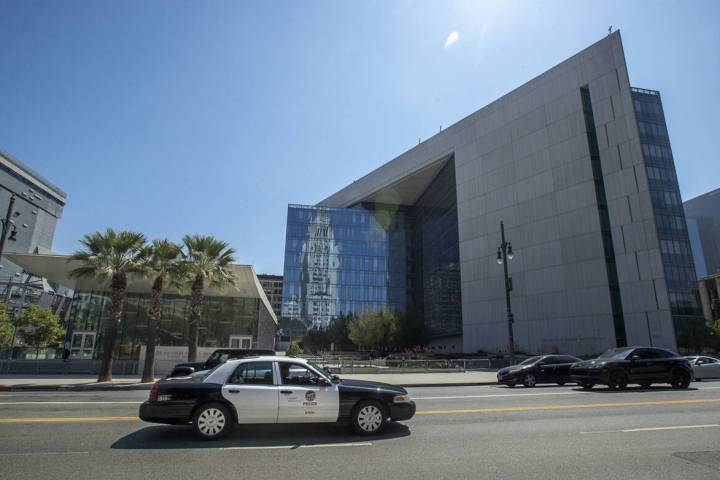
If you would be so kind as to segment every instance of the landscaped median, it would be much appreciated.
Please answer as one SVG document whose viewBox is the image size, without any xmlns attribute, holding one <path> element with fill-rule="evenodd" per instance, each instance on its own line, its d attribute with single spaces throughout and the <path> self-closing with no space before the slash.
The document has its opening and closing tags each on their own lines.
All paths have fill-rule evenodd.
<svg viewBox="0 0 720 480">
<path fill-rule="evenodd" d="M 134 390 L 150 390 L 152 383 L 140 383 L 139 378 L 119 378 L 111 382 L 96 383 L 93 378 L 86 377 L 70 378 L 66 376 L 43 376 L 42 378 L 3 376 L 0 379 L 0 391 L 99 391 Z M 341 375 L 341 378 L 363 380 L 369 380 L 407 387 L 462 386 L 491 385 L 496 383 L 496 372 L 449 372 L 447 373 L 401 373 L 379 374 L 351 374 Z"/>
</svg>

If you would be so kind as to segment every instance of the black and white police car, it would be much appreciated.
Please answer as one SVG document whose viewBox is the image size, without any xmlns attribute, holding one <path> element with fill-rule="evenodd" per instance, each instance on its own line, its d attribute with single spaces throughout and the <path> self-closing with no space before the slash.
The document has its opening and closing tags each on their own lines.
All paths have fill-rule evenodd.
<svg viewBox="0 0 720 480">
<path fill-rule="evenodd" d="M 374 382 L 342 379 L 303 359 L 288 357 L 261 356 L 228 361 L 202 375 L 196 374 L 192 377 L 171 378 L 162 380 L 153 385 L 149 399 L 141 405 L 139 416 L 143 421 L 168 424 L 184 424 L 191 423 L 197 435 L 208 440 L 220 438 L 228 434 L 236 424 L 350 423 L 357 433 L 365 435 L 378 434 L 384 429 L 388 421 L 407 420 L 414 416 L 416 407 L 403 387 Z"/>
</svg>

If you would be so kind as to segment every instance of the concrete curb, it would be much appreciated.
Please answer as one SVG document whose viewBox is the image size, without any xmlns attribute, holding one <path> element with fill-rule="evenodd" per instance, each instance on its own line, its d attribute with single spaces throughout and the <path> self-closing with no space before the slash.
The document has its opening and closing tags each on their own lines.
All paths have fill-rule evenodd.
<svg viewBox="0 0 720 480">
<path fill-rule="evenodd" d="M 0 391 L 49 391 L 82 392 L 105 391 L 116 391 L 151 390 L 153 383 L 146 383 L 144 384 L 115 384 L 99 385 L 95 384 L 73 385 L 0 385 Z M 399 384 L 400 387 L 408 388 L 456 387 L 496 385 L 497 382 L 458 382 L 454 383 L 427 383 Z"/>
<path fill-rule="evenodd" d="M 476 386 L 480 386 L 497 385 L 497 382 L 458 382 L 456 383 L 428 383 L 406 384 L 397 384 L 400 386 L 406 388 L 412 388 L 435 387 L 455 387 Z"/>
<path fill-rule="evenodd" d="M 146 384 L 92 385 L 0 385 L 0 391 L 59 391 L 82 392 L 105 391 L 120 391 L 143 390 L 150 390 L 153 384 L 148 383 Z"/>
</svg>

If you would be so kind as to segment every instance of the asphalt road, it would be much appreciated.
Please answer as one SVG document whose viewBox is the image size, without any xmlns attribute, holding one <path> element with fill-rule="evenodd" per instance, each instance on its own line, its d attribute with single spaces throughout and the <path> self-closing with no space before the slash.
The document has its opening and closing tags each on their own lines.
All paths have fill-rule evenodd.
<svg viewBox="0 0 720 480">
<path fill-rule="evenodd" d="M 683 392 L 662 388 L 613 392 L 598 388 L 589 393 L 572 386 L 511 389 L 499 386 L 426 388 L 409 389 L 418 406 L 418 416 L 403 424 L 394 424 L 380 437 L 357 437 L 343 428 L 324 426 L 274 426 L 237 428 L 231 437 L 219 442 L 196 441 L 189 428 L 147 424 L 136 419 L 138 404 L 146 398 L 147 391 L 80 393 L 0 393 L 0 479 L 219 479 L 300 479 L 307 480 L 365 478 L 390 479 L 594 479 L 720 479 L 720 382 L 702 382 Z"/>
</svg>

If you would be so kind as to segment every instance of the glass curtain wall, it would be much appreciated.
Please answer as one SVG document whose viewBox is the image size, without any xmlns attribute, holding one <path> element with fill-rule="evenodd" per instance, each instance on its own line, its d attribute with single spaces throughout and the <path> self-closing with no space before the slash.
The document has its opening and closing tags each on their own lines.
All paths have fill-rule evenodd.
<svg viewBox="0 0 720 480">
<path fill-rule="evenodd" d="M 657 91 L 633 88 L 633 100 L 654 211 L 666 281 L 674 323 L 678 348 L 682 350 L 693 350 L 699 346 L 693 344 L 694 340 L 701 337 L 700 330 L 704 325 L 699 299 L 698 287 L 687 227 L 660 95 Z"/>
<path fill-rule="evenodd" d="M 359 314 L 367 310 L 376 311 L 387 308 L 398 314 L 421 318 L 430 336 L 461 335 L 461 312 L 459 252 L 454 162 L 451 158 L 413 205 L 359 204 L 349 208 L 333 208 L 293 205 L 288 206 L 281 327 L 284 341 L 302 338 L 308 330 L 326 328 L 334 318 Z"/>
<path fill-rule="evenodd" d="M 462 334 L 461 294 L 459 252 L 459 239 L 457 219 L 457 202 L 454 161 L 451 159 L 416 202 L 412 211 L 411 222 L 413 235 L 410 249 L 413 261 L 409 268 L 410 304 L 420 310 L 430 337 L 456 336 Z"/>
<path fill-rule="evenodd" d="M 203 313 L 200 328 L 199 345 L 205 347 L 230 347 L 229 336 L 252 336 L 256 339 L 259 310 L 259 300 L 252 298 L 224 297 L 206 297 L 203 302 Z M 136 359 L 139 355 L 140 347 L 147 342 L 148 313 L 150 305 L 150 293 L 128 293 L 125 300 L 118 342 L 119 342 L 118 359 Z M 97 359 L 101 354 L 103 328 L 107 317 L 110 300 L 110 292 L 82 292 L 76 292 L 70 314 L 70 324 L 74 333 L 85 332 L 97 334 L 92 355 Z M 187 346 L 188 323 L 190 299 L 186 296 L 167 294 L 162 297 L 162 315 L 158 328 L 158 345 L 169 346 Z"/>
<path fill-rule="evenodd" d="M 404 312 L 406 295 L 405 270 L 406 214 L 401 208 L 389 206 L 375 206 L 371 208 L 361 205 L 346 209 L 292 205 L 288 208 L 281 326 L 285 337 L 300 338 L 309 330 L 326 328 L 335 317 L 359 314 L 366 310 L 379 311 L 382 307 L 397 312 Z"/>
</svg>

